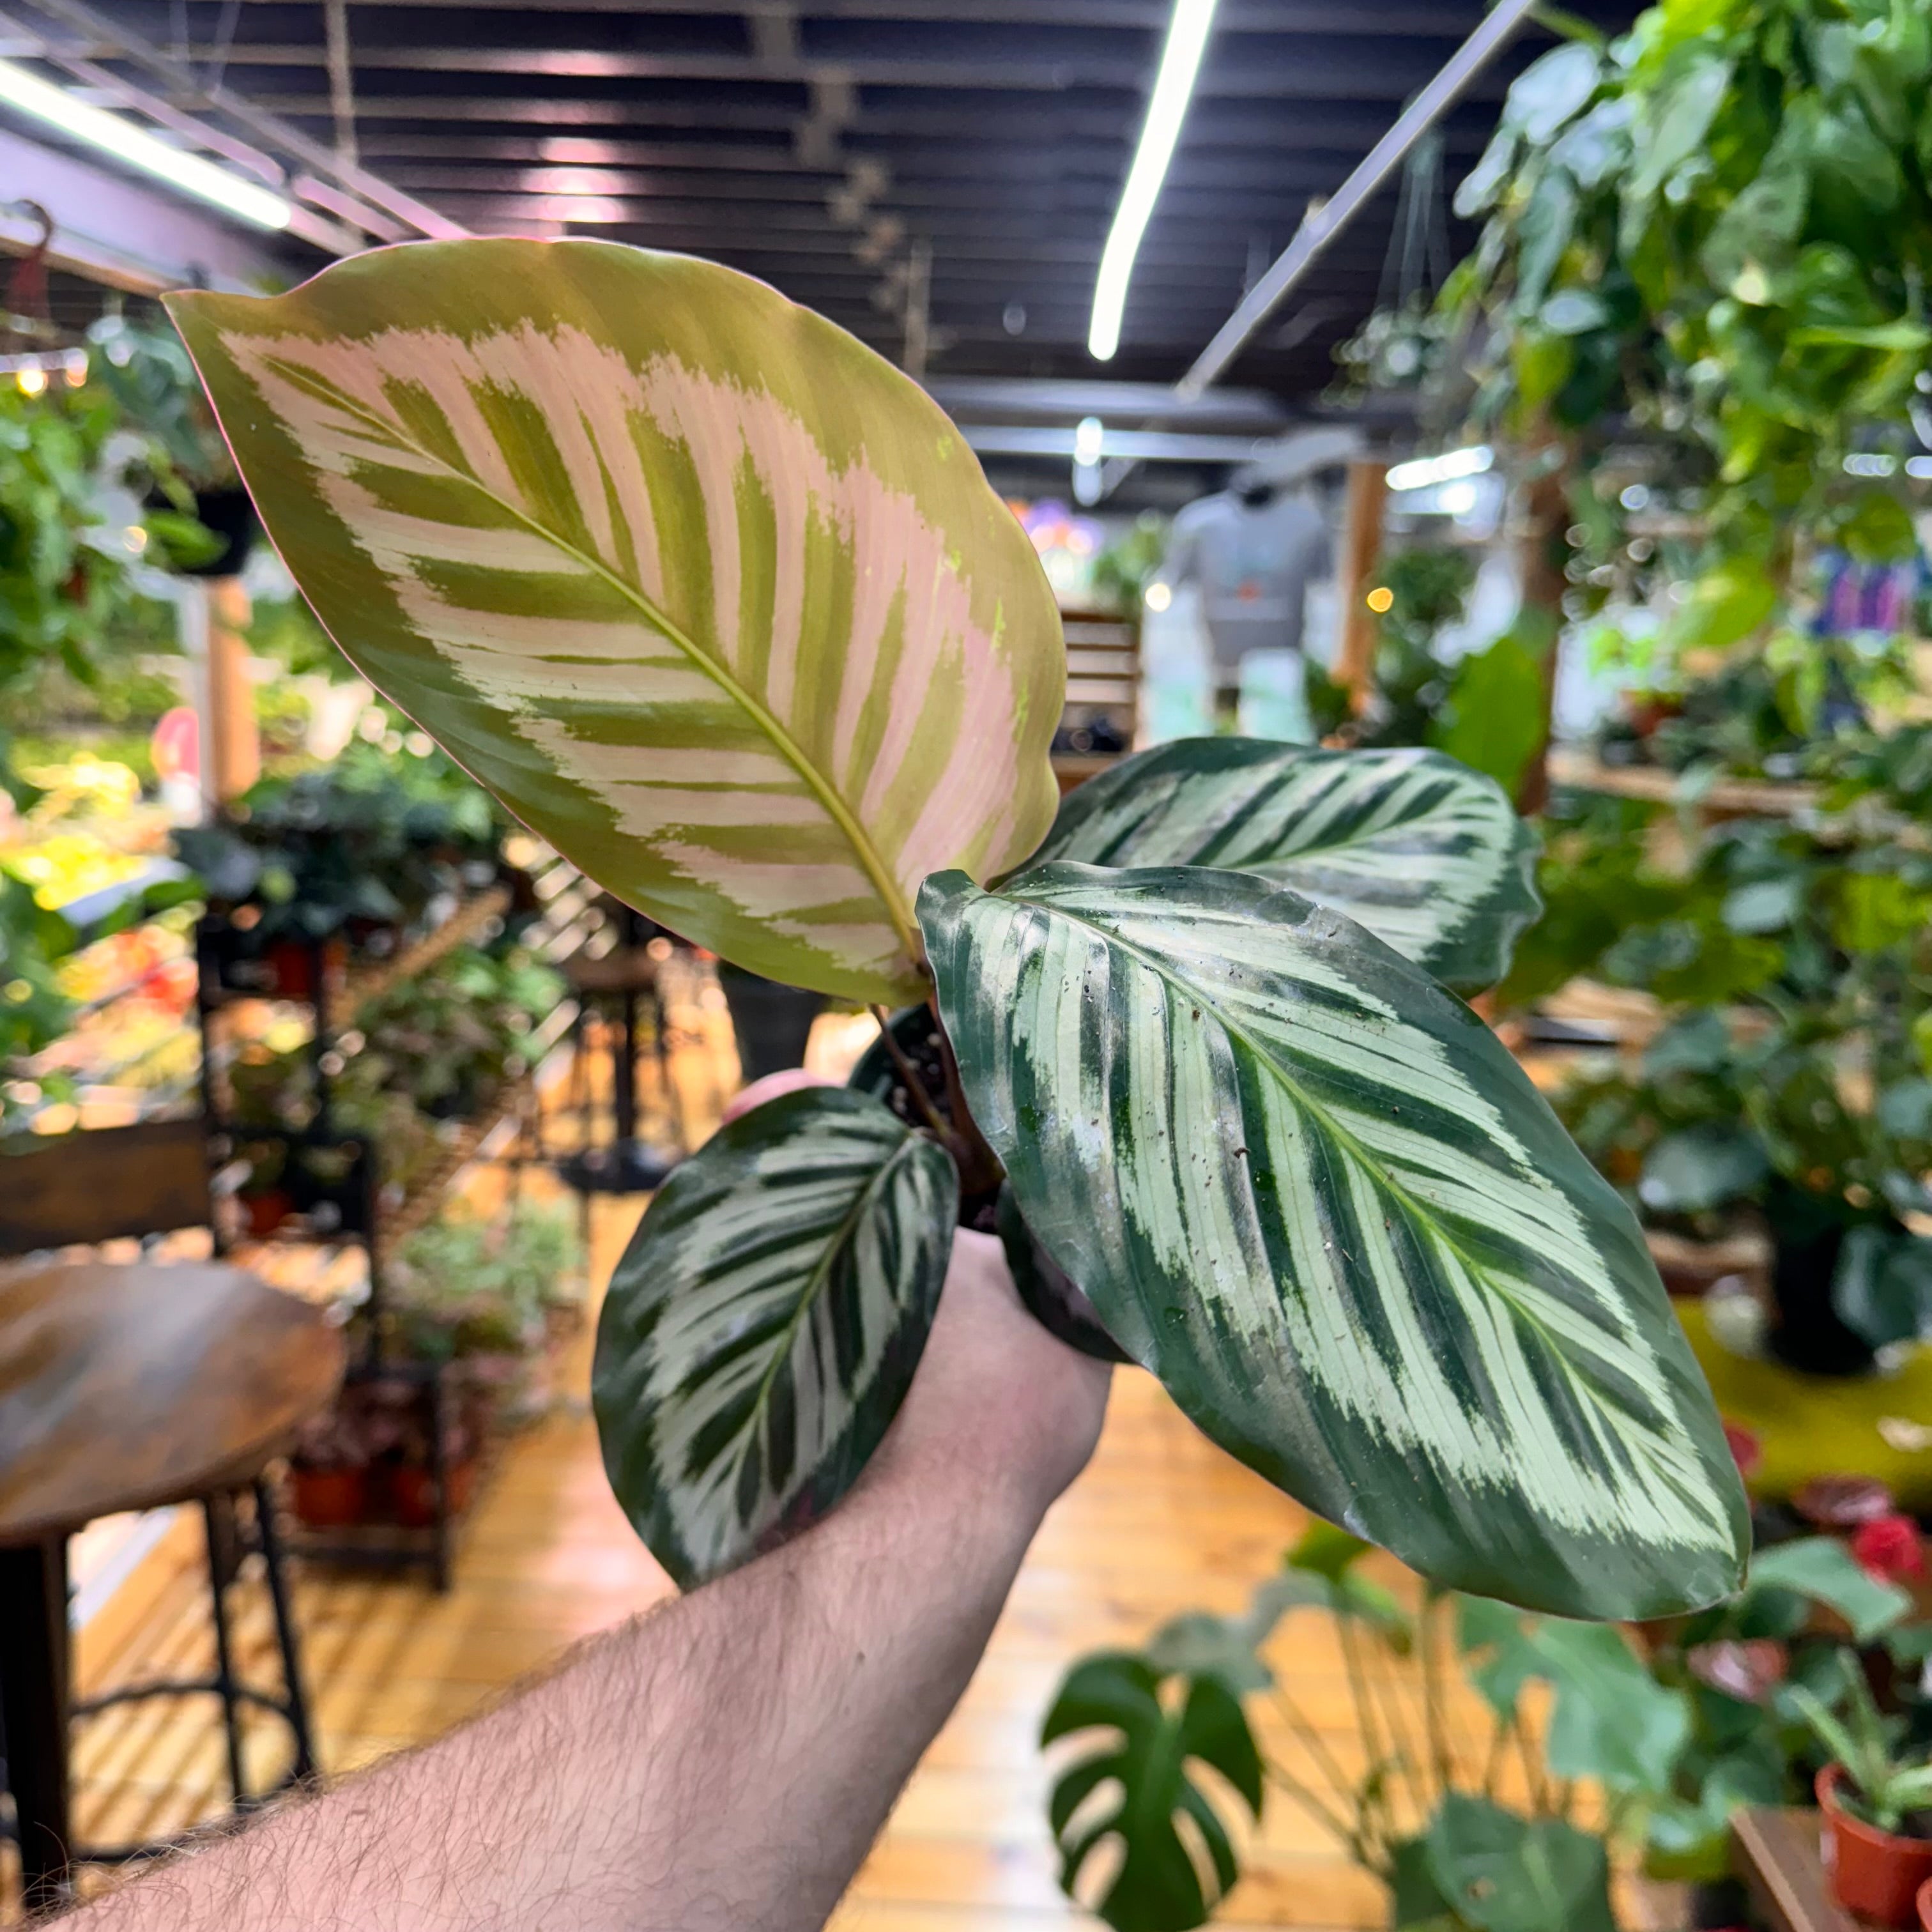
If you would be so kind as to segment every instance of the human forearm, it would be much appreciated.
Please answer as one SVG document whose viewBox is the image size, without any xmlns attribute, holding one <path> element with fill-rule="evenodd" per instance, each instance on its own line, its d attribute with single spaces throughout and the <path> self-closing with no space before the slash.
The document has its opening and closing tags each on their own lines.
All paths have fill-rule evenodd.
<svg viewBox="0 0 1932 1932">
<path fill-rule="evenodd" d="M 580 1648 L 551 1676 L 457 1732 L 230 1838 L 206 1843 L 82 1915 L 83 1932 L 807 1932 L 821 1924 L 867 1850 L 901 1785 L 967 1683 L 1040 1517 L 1084 1460 L 1100 1424 L 1107 1372 L 1062 1348 L 1020 1310 L 990 1240 L 962 1236 L 933 1336 L 907 1402 L 859 1487 L 821 1523 L 759 1562 Z"/>
</svg>

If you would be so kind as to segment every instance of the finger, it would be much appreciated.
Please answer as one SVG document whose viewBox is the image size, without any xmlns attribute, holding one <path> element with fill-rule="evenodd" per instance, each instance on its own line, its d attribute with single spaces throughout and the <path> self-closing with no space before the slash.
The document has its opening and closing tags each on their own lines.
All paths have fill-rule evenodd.
<svg viewBox="0 0 1932 1932">
<path fill-rule="evenodd" d="M 789 1094 L 815 1087 L 835 1086 L 839 1083 L 801 1068 L 784 1070 L 766 1076 L 744 1088 L 727 1103 L 722 1112 L 722 1123 L 728 1124 L 758 1107 Z"/>
</svg>

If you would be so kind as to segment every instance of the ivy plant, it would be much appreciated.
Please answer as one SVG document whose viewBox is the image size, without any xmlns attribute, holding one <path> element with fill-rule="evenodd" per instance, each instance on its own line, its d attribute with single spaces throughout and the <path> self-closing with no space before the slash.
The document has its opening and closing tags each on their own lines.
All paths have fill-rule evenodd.
<svg viewBox="0 0 1932 1932">
<path fill-rule="evenodd" d="M 962 1201 L 1005 1184 L 1021 1234 L 1084 1294 L 1114 1344 L 1157 1375 L 1202 1429 L 1288 1491 L 1447 1582 L 1586 1616 L 1654 1615 L 1721 1598 L 1740 1572 L 1746 1508 L 1717 1418 L 1629 1212 L 1577 1152 L 1514 1060 L 1451 991 L 1496 977 L 1534 906 L 1527 840 L 1495 784 L 1427 751 L 1353 755 L 1222 740 L 1162 747 L 1060 808 L 1047 754 L 1065 688 L 1058 613 L 1034 551 L 953 427 L 916 386 L 840 331 L 758 284 L 710 263 L 598 243 L 480 240 L 377 250 L 268 300 L 190 293 L 171 304 L 268 530 L 321 621 L 362 671 L 523 819 L 612 891 L 739 967 L 881 1009 L 931 1004 L 944 1076 L 908 1118 L 858 1091 L 795 1095 L 744 1116 L 685 1164 L 652 1202 L 603 1311 L 594 1396 L 618 1496 L 667 1568 L 687 1584 L 739 1564 L 836 1502 L 887 1427 L 928 1336 Z"/>
<path fill-rule="evenodd" d="M 1478 344 L 1478 413 L 1521 440 L 1588 456 L 1636 425 L 1663 448 L 1683 502 L 1708 526 L 1705 566 L 1676 626 L 1683 642 L 1720 646 L 1752 634 L 1773 616 L 1801 541 L 1835 543 L 1867 557 L 1910 555 L 1911 523 L 1895 482 L 1846 474 L 1847 456 L 1905 453 L 1932 355 L 1925 288 L 1932 265 L 1932 20 L 1917 0 L 1666 0 L 1609 45 L 1586 35 L 1543 56 L 1514 84 L 1492 145 L 1458 192 L 1457 212 L 1486 223 L 1475 250 L 1444 295 Z"/>
</svg>

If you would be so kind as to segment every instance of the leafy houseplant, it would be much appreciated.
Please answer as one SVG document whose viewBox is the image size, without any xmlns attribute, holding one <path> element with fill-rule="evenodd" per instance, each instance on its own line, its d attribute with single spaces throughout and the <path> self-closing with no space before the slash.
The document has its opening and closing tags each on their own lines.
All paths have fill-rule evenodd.
<svg viewBox="0 0 1932 1932">
<path fill-rule="evenodd" d="M 1229 1802 L 1188 1768 L 1190 1757 L 1210 1766 L 1257 1820 L 1272 1786 L 1388 1891 L 1390 1926 L 1547 1932 L 1610 1924 L 1608 1853 L 1635 1852 L 1654 1877 L 1712 1883 L 1729 1871 L 1730 1817 L 1742 1804 L 1798 1802 L 1818 1768 L 1804 1711 L 1839 1700 L 1862 1660 L 1901 1670 L 1924 1658 L 1932 1629 L 1907 1624 L 1908 1593 L 1869 1576 L 1840 1544 L 1822 1536 L 1786 1544 L 1755 1557 L 1744 1589 L 1722 1606 L 1646 1630 L 1641 1645 L 1606 1627 L 1522 1614 L 1496 1600 L 1427 1590 L 1412 1608 L 1361 1574 L 1358 1540 L 1322 1526 L 1303 1537 L 1239 1616 L 1185 1613 L 1159 1630 L 1140 1652 L 1102 1652 L 1072 1665 L 1047 1714 L 1042 1741 L 1065 1751 L 1048 1807 L 1068 1892 L 1088 1897 L 1114 1932 L 1185 1932 L 1211 1917 L 1241 1876 Z M 1292 1617 L 1304 1671 L 1319 1654 L 1310 1618 L 1329 1622 L 1349 1693 L 1353 1735 L 1346 1744 L 1315 1724 L 1268 1662 L 1274 1633 Z M 1490 1740 L 1450 1701 L 1453 1668 L 1487 1707 Z M 1700 1924 L 1732 1923 L 1738 1913 L 1719 1890 Z M 1090 1890 L 1110 1840 L 1120 1852 L 1096 1898 Z M 1525 1694 L 1534 1684 L 1544 1695 L 1538 1723 Z M 1820 1610 L 1850 1637 L 1826 1634 Z"/>
<path fill-rule="evenodd" d="M 1491 1034 L 1438 982 L 1486 984 L 1532 910 L 1527 837 L 1496 788 L 1426 752 L 1355 755 L 1222 740 L 1165 746 L 1075 795 L 1058 817 L 1047 752 L 1065 684 L 1057 610 L 1030 545 L 930 400 L 856 341 L 759 284 L 707 263 L 596 243 L 477 241 L 379 250 L 266 302 L 192 293 L 172 303 L 266 525 L 319 616 L 353 661 L 522 819 L 620 897 L 746 970 L 882 1009 L 929 1000 L 941 1024 L 944 1100 L 920 1083 L 916 1126 L 857 1091 L 794 1094 L 725 1127 L 657 1196 L 606 1300 L 594 1391 L 613 1483 L 654 1552 L 686 1582 L 736 1564 L 836 1501 L 884 1435 L 926 1342 L 962 1195 L 1005 1180 L 1015 1220 L 1205 1430 L 1288 1490 L 1445 1581 L 1588 1616 L 1660 1613 L 1721 1597 L 1739 1573 L 1745 1508 L 1717 1418 L 1632 1222 Z"/>
<path fill-rule="evenodd" d="M 1922 1750 L 1906 1758 L 1898 1750 L 1900 1720 L 1882 1718 L 1863 1674 L 1854 1670 L 1845 1672 L 1846 1694 L 1843 1712 L 1834 1712 L 1817 1694 L 1802 1686 L 1792 1691 L 1794 1700 L 1832 1759 L 1817 1780 L 1817 1794 L 1830 1833 L 1832 1890 L 1846 1909 L 1882 1924 L 1906 1928 L 1917 1922 L 1917 1894 L 1932 1877 L 1932 1766 Z"/>
<path fill-rule="evenodd" d="M 1652 7 L 1616 42 L 1581 38 L 1538 61 L 1515 83 L 1492 146 L 1458 192 L 1458 212 L 1486 222 L 1475 250 L 1444 289 L 1445 305 L 1486 342 L 1478 410 L 1525 442 L 1592 460 L 1615 438 L 1648 435 L 1672 466 L 1676 501 L 1705 530 L 1702 571 L 1676 626 L 1684 643 L 1732 644 L 1772 618 L 1807 542 L 1831 542 L 1867 557 L 1910 554 L 1911 523 L 1897 484 L 1846 473 L 1848 454 L 1903 447 L 1932 342 L 1924 290 L 1932 248 L 1932 23 L 1914 0 L 1712 0 Z M 1622 524 L 1615 493 L 1594 506 L 1611 525 Z"/>
<path fill-rule="evenodd" d="M 1068 1892 L 1089 1890 L 1110 1841 L 1121 1852 L 1094 1906 L 1115 1932 L 1184 1932 L 1206 1922 L 1239 1879 L 1240 1867 L 1226 1801 L 1198 1778 L 1195 1762 L 1208 1766 L 1256 1820 L 1272 1785 L 1389 1892 L 1391 1926 L 1443 1932 L 1612 1932 L 1605 1840 L 1578 1826 L 1574 1779 L 1554 1777 L 1516 1709 L 1516 1686 L 1559 1666 L 1533 1660 L 1493 1706 L 1493 1736 L 1474 1759 L 1457 1750 L 1469 1732 L 1451 1711 L 1448 1666 L 1457 1647 L 1458 1599 L 1432 1592 L 1413 1612 L 1359 1570 L 1362 1542 L 1322 1525 L 1303 1537 L 1238 1618 L 1189 1612 L 1162 1628 L 1141 1654 L 1106 1652 L 1078 1661 L 1063 1682 L 1043 1724 L 1043 1742 L 1071 1744 L 1048 1806 Z M 1354 1734 L 1349 1746 L 1326 1736 L 1260 1654 L 1280 1623 L 1323 1616 L 1330 1623 L 1348 1689 Z M 1576 1648 L 1618 1681 L 1624 1714 L 1610 1720 L 1619 1738 L 1634 1737 L 1648 1688 L 1640 1666 L 1612 1630 L 1572 1624 Z M 1265 1697 L 1300 1750 L 1305 1767 L 1293 1770 L 1258 1741 L 1244 1703 Z M 1420 1703 L 1397 1686 L 1396 1670 L 1419 1663 Z M 1502 1606 L 1471 1598 L 1459 1605 L 1503 1617 Z"/>
</svg>

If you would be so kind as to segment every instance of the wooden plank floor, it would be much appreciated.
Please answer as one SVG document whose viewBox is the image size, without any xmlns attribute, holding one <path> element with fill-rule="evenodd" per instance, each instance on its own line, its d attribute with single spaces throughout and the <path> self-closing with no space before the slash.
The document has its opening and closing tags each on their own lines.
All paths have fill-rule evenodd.
<svg viewBox="0 0 1932 1932">
<path fill-rule="evenodd" d="M 1305 1523 L 1301 1511 L 1203 1439 L 1139 1371 L 1121 1372 L 1094 1463 L 1048 1519 L 1027 1562 L 982 1664 L 954 1716 L 932 1746 L 835 1922 L 838 1932 L 1024 1932 L 1092 1922 L 1061 1897 L 1043 1810 L 1050 1772 L 1034 1741 L 1052 1690 L 1070 1660 L 1094 1647 L 1138 1642 L 1160 1622 L 1186 1608 L 1234 1610 Z M 306 1568 L 296 1589 L 322 1762 L 334 1776 L 440 1734 L 580 1640 L 666 1596 L 671 1586 L 623 1521 L 606 1486 L 585 1402 L 588 1338 L 573 1352 L 554 1412 L 508 1446 L 465 1528 L 452 1592 L 440 1598 L 417 1579 Z M 177 1833 L 221 1810 L 224 1760 L 212 1701 L 124 1706 L 86 1721 L 76 1744 L 76 1827 L 95 1843 Z M 198 1519 L 184 1512 L 80 1636 L 76 1665 L 82 1695 L 150 1677 L 206 1670 L 212 1654 Z M 1248 1848 L 1248 1874 L 1220 1916 L 1243 1927 L 1368 1928 L 1386 1922 L 1382 1895 L 1278 1792 Z M 1306 1614 L 1284 1627 L 1270 1658 L 1345 1765 L 1363 1766 L 1333 1629 Z M 275 1668 L 266 1609 L 246 1585 L 236 1593 L 241 1664 L 272 1681 Z M 607 1276 L 638 1212 L 634 1204 L 604 1202 L 594 1220 L 593 1280 Z M 272 1720 L 248 1725 L 248 1753 L 255 1775 L 274 1775 L 286 1751 Z M 1465 1693 L 1454 1730 L 1472 1755 L 1489 1732 Z M 1268 1746 L 1292 1766 L 1306 1754 L 1270 1718 Z M 1414 1696 L 1413 1673 L 1392 1688 Z"/>
</svg>

